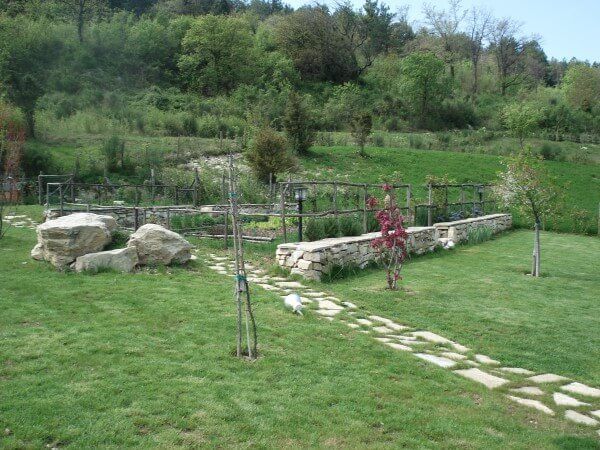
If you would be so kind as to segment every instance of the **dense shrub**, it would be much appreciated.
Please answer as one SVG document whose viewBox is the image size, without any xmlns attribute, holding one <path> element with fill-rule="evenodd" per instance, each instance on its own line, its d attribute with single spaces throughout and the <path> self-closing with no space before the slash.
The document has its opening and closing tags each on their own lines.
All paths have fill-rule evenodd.
<svg viewBox="0 0 600 450">
<path fill-rule="evenodd" d="M 555 145 L 548 143 L 544 143 L 540 149 L 540 154 L 544 160 L 560 161 L 564 161 L 564 156 L 561 148 Z"/>
<path fill-rule="evenodd" d="M 272 179 L 276 180 L 277 175 L 290 170 L 296 166 L 296 160 L 287 149 L 287 143 L 285 139 L 270 128 L 262 128 L 255 133 L 251 144 L 246 153 L 246 159 L 257 179 L 268 184 L 272 173 Z"/>
</svg>

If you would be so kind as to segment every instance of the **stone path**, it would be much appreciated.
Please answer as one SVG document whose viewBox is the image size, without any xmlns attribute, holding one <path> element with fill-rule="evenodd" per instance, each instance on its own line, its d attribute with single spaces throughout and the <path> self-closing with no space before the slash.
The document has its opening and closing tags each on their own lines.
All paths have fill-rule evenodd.
<svg viewBox="0 0 600 450">
<path fill-rule="evenodd" d="M 533 409 L 552 416 L 560 417 L 585 427 L 595 427 L 600 437 L 600 390 L 557 374 L 545 373 L 539 374 L 522 367 L 506 367 L 499 361 L 478 353 L 458 343 L 430 331 L 416 329 L 407 324 L 401 324 L 391 319 L 367 313 L 350 302 L 345 302 L 324 292 L 317 292 L 296 281 L 290 281 L 280 277 L 272 277 L 262 270 L 247 264 L 248 280 L 269 291 L 284 296 L 292 292 L 298 293 L 305 307 L 329 322 L 337 320 L 354 330 L 372 336 L 376 341 L 397 351 L 408 352 L 423 361 L 444 369 L 491 389 L 503 392 L 508 399 L 524 407 Z M 209 267 L 220 274 L 233 276 L 234 264 L 229 258 L 211 254 Z"/>
<path fill-rule="evenodd" d="M 27 228 L 35 230 L 38 224 L 38 223 L 34 221 L 29 217 L 25 215 L 13 215 L 9 214 L 4 216 L 4 221 L 8 224 L 16 228 Z"/>
</svg>

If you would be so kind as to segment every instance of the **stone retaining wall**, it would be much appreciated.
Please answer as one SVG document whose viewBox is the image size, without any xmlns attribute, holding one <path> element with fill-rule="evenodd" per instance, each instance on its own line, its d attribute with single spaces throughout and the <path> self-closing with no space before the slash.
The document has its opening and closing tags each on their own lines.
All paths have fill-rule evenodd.
<svg viewBox="0 0 600 450">
<path fill-rule="evenodd" d="M 352 237 L 333 238 L 310 242 L 280 244 L 277 249 L 276 256 L 279 265 L 290 270 L 292 274 L 298 274 L 308 279 L 318 280 L 334 266 L 352 265 L 363 268 L 375 259 L 376 255 L 375 251 L 371 246 L 371 242 L 381 234 L 378 232 Z M 411 254 L 423 254 L 434 250 L 436 246 L 449 240 L 460 242 L 466 240 L 469 230 L 482 226 L 490 227 L 496 233 L 512 227 L 512 217 L 508 214 L 496 214 L 458 221 L 436 224 L 431 227 L 407 227 L 408 241 L 408 249 Z"/>
<path fill-rule="evenodd" d="M 439 231 L 439 238 L 451 240 L 455 243 L 467 241 L 469 231 L 481 227 L 489 227 L 494 234 L 512 228 L 512 216 L 509 214 L 493 214 L 484 216 L 461 220 L 460 221 L 437 223 L 433 225 Z"/>
</svg>

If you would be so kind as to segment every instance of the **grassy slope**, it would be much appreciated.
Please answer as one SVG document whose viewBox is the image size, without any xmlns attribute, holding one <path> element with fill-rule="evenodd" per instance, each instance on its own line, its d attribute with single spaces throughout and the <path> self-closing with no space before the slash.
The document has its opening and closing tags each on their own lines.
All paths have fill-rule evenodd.
<svg viewBox="0 0 600 450">
<path fill-rule="evenodd" d="M 228 356 L 233 347 L 233 311 L 229 280 L 196 263 L 193 270 L 172 269 L 167 272 L 124 275 L 105 273 L 94 276 L 56 273 L 44 264 L 29 260 L 28 251 L 35 241 L 32 231 L 12 229 L 0 245 L 0 310 L 0 429 L 10 428 L 10 436 L 0 435 L 0 448 L 39 448 L 46 444 L 87 448 L 206 446 L 270 447 L 299 446 L 446 448 L 592 448 L 596 442 L 592 432 L 511 404 L 500 395 L 404 354 L 382 347 L 363 334 L 309 316 L 297 318 L 284 311 L 275 295 L 256 289 L 255 298 L 263 357 L 252 365 Z M 416 280 L 408 283 L 417 294 L 408 302 L 385 301 L 388 294 L 380 290 L 381 274 L 370 273 L 342 290 L 346 297 L 388 313 L 403 305 L 415 313 L 398 316 L 409 321 L 424 317 L 428 308 L 421 298 Z M 444 258 L 416 261 L 407 268 L 407 279 L 445 264 L 448 272 L 456 271 L 465 249 Z M 589 251 L 570 256 L 582 283 L 589 277 Z M 450 333 L 468 344 L 479 344 L 493 356 L 507 356 L 482 345 L 491 341 L 469 336 L 466 330 Z M 523 279 L 520 262 L 511 263 L 507 271 L 513 281 Z M 564 323 L 561 315 L 545 318 L 549 330 L 559 330 Z M 482 247 L 484 254 L 504 243 L 500 240 Z M 445 317 L 439 316 L 439 329 L 452 330 Z M 592 316 L 596 306 L 588 304 L 586 314 Z M 587 343 L 573 351 L 581 356 Z M 510 308 L 505 308 L 506 321 L 511 321 Z M 475 291 L 480 282 L 468 286 Z M 575 370 L 566 366 L 561 372 Z"/>
<path fill-rule="evenodd" d="M 312 155 L 303 160 L 303 167 L 309 174 L 325 179 L 346 176 L 350 181 L 363 182 L 380 182 L 386 180 L 400 180 L 417 185 L 424 185 L 426 175 L 441 176 L 447 174 L 457 182 L 493 182 L 502 167 L 498 156 L 425 150 L 409 150 L 378 148 L 367 148 L 370 158 L 362 159 L 357 156 L 355 148 L 345 147 L 315 147 Z M 560 184 L 569 183 L 568 189 L 564 192 L 568 204 L 585 209 L 597 217 L 598 204 L 600 203 L 600 165 L 586 165 L 563 162 L 545 162 L 549 170 L 557 178 Z"/>
</svg>

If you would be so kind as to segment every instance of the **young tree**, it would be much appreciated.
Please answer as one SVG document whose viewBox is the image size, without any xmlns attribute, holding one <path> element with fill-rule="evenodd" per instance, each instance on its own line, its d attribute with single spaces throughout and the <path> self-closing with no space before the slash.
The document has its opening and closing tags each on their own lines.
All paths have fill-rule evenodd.
<svg viewBox="0 0 600 450">
<path fill-rule="evenodd" d="M 498 78 L 500 86 L 500 91 L 502 96 L 506 95 L 508 88 L 521 84 L 523 81 L 526 67 L 524 63 L 526 55 L 525 49 L 526 45 L 525 39 L 516 36 L 520 29 L 520 24 L 506 18 L 496 22 L 491 31 L 491 49 L 495 57 L 498 73 Z"/>
<path fill-rule="evenodd" d="M 265 127 L 260 129 L 255 133 L 250 146 L 246 153 L 246 159 L 251 169 L 258 180 L 267 183 L 271 180 L 275 182 L 278 174 L 292 170 L 296 165 L 296 158 L 287 151 L 287 143 L 285 139 L 270 128 Z"/>
<path fill-rule="evenodd" d="M 402 62 L 402 70 L 401 91 L 409 106 L 417 118 L 417 122 L 419 126 L 425 126 L 428 113 L 431 111 L 434 105 L 439 105 L 448 89 L 447 79 L 444 75 L 444 62 L 438 58 L 431 52 L 424 52 L 422 53 L 413 53 L 406 57 Z"/>
<path fill-rule="evenodd" d="M 315 137 L 313 120 L 310 116 L 310 112 L 301 95 L 295 91 L 291 91 L 288 97 L 283 123 L 288 142 L 295 153 L 302 155 L 308 153 Z"/>
<path fill-rule="evenodd" d="M 365 146 L 372 129 L 372 116 L 369 112 L 361 111 L 355 114 L 350 124 L 351 132 L 359 148 L 358 153 L 360 157 L 366 157 Z"/>
<path fill-rule="evenodd" d="M 600 104 L 600 69 L 582 64 L 577 64 L 570 67 L 567 71 L 563 81 L 563 88 L 566 98 L 570 105 L 585 112 L 591 112 L 594 107 Z"/>
<path fill-rule="evenodd" d="M 505 126 L 513 135 L 519 139 L 521 150 L 524 146 L 524 139 L 538 128 L 541 118 L 538 110 L 532 106 L 521 103 L 515 103 L 505 107 L 502 114 L 502 118 Z"/>
<path fill-rule="evenodd" d="M 513 207 L 525 217 L 533 221 L 535 231 L 532 270 L 532 276 L 540 277 L 541 265 L 540 230 L 543 220 L 555 214 L 559 196 L 558 191 L 552 178 L 545 168 L 540 157 L 534 155 L 531 149 L 524 149 L 519 152 L 504 162 L 505 171 L 500 174 L 498 184 L 493 188 L 503 204 L 508 207 Z"/>
<path fill-rule="evenodd" d="M 90 21 L 94 17 L 100 15 L 108 6 L 106 0 L 57 0 L 57 3 L 63 6 L 65 14 L 75 21 L 77 28 L 78 37 L 80 42 L 83 42 L 83 31 L 85 23 Z"/>
<path fill-rule="evenodd" d="M 467 31 L 469 38 L 469 49 L 472 73 L 471 100 L 475 102 L 479 89 L 479 68 L 481 57 L 484 51 L 484 43 L 488 38 L 493 19 L 491 13 L 487 10 L 477 7 L 473 7 L 468 14 L 468 22 Z"/>
<path fill-rule="evenodd" d="M 381 237 L 373 240 L 371 245 L 377 252 L 379 258 L 386 268 L 386 281 L 390 290 L 398 290 L 398 282 L 401 278 L 400 274 L 403 263 L 407 256 L 407 241 L 408 235 L 403 225 L 404 219 L 398 206 L 391 186 L 384 184 L 383 189 L 385 196 L 383 209 L 376 213 L 376 219 L 379 224 L 381 232 Z M 371 197 L 368 202 L 369 209 L 375 209 L 378 203 L 376 197 Z"/>
</svg>

